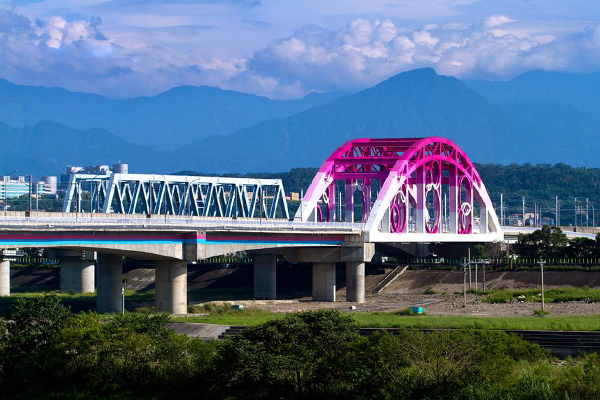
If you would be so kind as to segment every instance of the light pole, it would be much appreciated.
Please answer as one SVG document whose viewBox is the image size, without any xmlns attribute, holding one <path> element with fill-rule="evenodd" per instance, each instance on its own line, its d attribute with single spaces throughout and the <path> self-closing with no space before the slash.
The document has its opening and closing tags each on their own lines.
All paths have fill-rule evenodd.
<svg viewBox="0 0 600 400">
<path fill-rule="evenodd" d="M 545 263 L 545 259 L 541 259 L 537 261 L 540 266 L 541 276 L 541 297 L 542 307 L 542 311 L 545 311 L 545 307 L 544 288 L 544 271 L 543 267 Z"/>
<path fill-rule="evenodd" d="M 262 183 L 260 179 L 259 178 L 255 178 L 259 185 L 257 189 L 258 191 L 259 211 L 259 222 L 260 226 L 262 224 L 263 204 L 263 194 Z"/>
<path fill-rule="evenodd" d="M 124 279 L 122 279 L 122 312 L 123 316 L 125 312 L 125 298 L 126 280 Z"/>
<path fill-rule="evenodd" d="M 165 221 L 166 223 L 167 217 L 167 196 L 168 186 L 167 181 L 165 175 L 161 174 L 158 175 L 161 175 L 163 178 L 163 193 L 162 200 L 164 205 L 163 210 L 164 208 L 164 215 Z"/>
<path fill-rule="evenodd" d="M 30 173 L 29 178 L 29 188 L 28 207 L 28 212 L 31 213 L 32 201 L 31 199 L 32 195 L 32 176 Z"/>
<path fill-rule="evenodd" d="M 188 213 L 191 218 L 192 214 L 191 203 L 192 201 L 196 201 L 194 197 L 193 189 L 193 185 L 192 184 L 197 181 L 201 181 L 203 179 L 201 178 L 196 178 L 194 179 L 188 183 L 188 192 L 192 198 L 188 200 Z M 197 205 L 196 203 L 194 209 L 198 206 Z"/>
<path fill-rule="evenodd" d="M 525 198 L 526 197 L 522 196 L 522 211 L 523 215 L 522 213 L 523 221 L 523 227 L 525 227 Z"/>
<path fill-rule="evenodd" d="M 575 212 L 575 231 L 577 231 L 577 216 L 578 212 L 577 197 L 575 197 L 575 208 L 574 206 Z"/>
<path fill-rule="evenodd" d="M 467 269 L 468 263 L 463 261 L 463 265 L 462 263 L 463 269 L 463 307 L 466 307 L 467 303 Z"/>
<path fill-rule="evenodd" d="M 153 187 L 153 183 L 155 178 L 153 173 L 152 181 L 150 182 L 149 183 L 149 188 L 148 192 L 149 200 L 148 211 L 149 217 L 151 217 L 153 213 L 153 191 L 154 193 Z"/>
</svg>

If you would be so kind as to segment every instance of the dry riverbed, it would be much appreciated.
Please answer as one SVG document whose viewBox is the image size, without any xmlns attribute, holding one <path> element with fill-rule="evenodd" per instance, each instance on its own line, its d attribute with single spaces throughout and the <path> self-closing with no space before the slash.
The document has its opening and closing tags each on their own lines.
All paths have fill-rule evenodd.
<svg viewBox="0 0 600 400">
<path fill-rule="evenodd" d="M 463 308 L 463 296 L 452 294 L 436 294 L 432 295 L 416 294 L 380 294 L 378 295 L 368 295 L 366 303 L 362 304 L 349 303 L 339 296 L 335 303 L 325 302 L 314 302 L 310 297 L 294 300 L 255 300 L 233 301 L 232 304 L 241 304 L 248 308 L 257 308 L 273 312 L 290 312 L 303 310 L 332 309 L 343 311 L 350 311 L 352 306 L 356 306 L 356 311 L 370 312 L 379 311 L 389 312 L 404 309 L 411 306 L 418 306 L 423 308 L 424 312 L 430 315 L 450 316 L 459 315 L 496 317 L 519 316 L 532 316 L 535 310 L 541 309 L 541 303 L 533 302 L 513 301 L 501 304 L 486 303 L 483 296 L 472 294 L 467 294 L 467 305 Z M 589 315 L 600 315 L 600 303 L 590 303 L 579 301 L 561 303 L 552 303 L 546 304 L 546 309 L 551 315 L 558 316 Z"/>
</svg>

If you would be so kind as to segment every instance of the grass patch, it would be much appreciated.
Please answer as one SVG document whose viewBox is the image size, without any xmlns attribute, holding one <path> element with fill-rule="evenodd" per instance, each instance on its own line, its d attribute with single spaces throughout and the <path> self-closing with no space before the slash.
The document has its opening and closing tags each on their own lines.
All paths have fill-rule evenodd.
<svg viewBox="0 0 600 400">
<path fill-rule="evenodd" d="M 533 311 L 534 316 L 541 317 L 542 317 L 549 314 L 549 312 L 545 310 L 539 309 L 537 309 Z"/>
<path fill-rule="evenodd" d="M 404 310 L 393 312 L 354 312 L 350 314 L 360 327 L 435 329 L 468 329 L 491 330 L 583 330 L 587 331 L 600 330 L 600 316 L 582 316 L 548 317 L 541 318 L 533 316 L 527 317 L 488 317 L 454 316 L 438 316 L 422 315 L 416 318 Z M 241 310 L 235 310 L 230 308 L 219 310 L 206 316 L 182 317 L 173 317 L 172 322 L 193 322 L 224 325 L 249 326 L 257 325 L 273 319 L 283 318 L 284 313 L 274 313 L 258 309 L 248 308 Z"/>
<path fill-rule="evenodd" d="M 171 322 L 188 322 L 212 324 L 236 326 L 253 326 L 275 319 L 284 317 L 285 313 L 274 313 L 256 308 L 233 309 L 229 303 L 225 303 L 221 305 L 213 304 L 190 306 L 190 312 L 197 313 L 208 313 L 208 315 L 198 316 L 190 316 L 186 317 L 182 316 L 172 317 Z"/>
<path fill-rule="evenodd" d="M 426 289 L 423 294 L 428 295 L 433 295 L 437 293 L 434 289 L 430 287 L 431 288 Z"/>
<path fill-rule="evenodd" d="M 400 310 L 392 312 L 390 313 L 397 316 L 422 316 L 426 315 L 424 312 L 420 314 L 416 312 L 413 312 L 412 308 L 411 307 L 407 307 L 407 308 Z"/>
<path fill-rule="evenodd" d="M 600 330 L 600 316 L 583 316 L 549 317 L 540 318 L 536 317 L 481 317 L 459 316 L 424 316 L 417 318 L 397 316 L 391 313 L 357 313 L 352 315 L 361 327 L 386 327 L 432 329 L 440 328 L 451 329 L 479 329 L 488 330 L 492 329 L 511 330 Z"/>
</svg>

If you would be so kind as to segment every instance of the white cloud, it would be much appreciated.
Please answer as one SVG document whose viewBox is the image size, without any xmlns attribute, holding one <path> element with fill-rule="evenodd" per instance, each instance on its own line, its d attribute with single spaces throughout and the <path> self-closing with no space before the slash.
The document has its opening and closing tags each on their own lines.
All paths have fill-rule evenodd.
<svg viewBox="0 0 600 400">
<path fill-rule="evenodd" d="M 278 41 L 257 52 L 249 59 L 246 74 L 254 74 L 276 78 L 281 85 L 293 85 L 304 90 L 331 90 L 358 89 L 372 85 L 392 75 L 403 71 L 426 66 L 434 67 L 439 73 L 465 78 L 504 79 L 532 69 L 586 72 L 600 70 L 600 26 L 592 26 L 579 33 L 559 37 L 533 29 L 530 34 L 527 28 L 505 15 L 494 15 L 472 24 L 456 24 L 450 23 L 440 26 L 429 25 L 409 32 L 389 21 L 357 19 L 338 31 L 319 30 L 311 27 L 310 44 L 306 41 L 306 32 L 302 28 L 289 38 Z M 290 58 L 277 49 L 293 45 L 297 49 L 301 49 Z"/>
<path fill-rule="evenodd" d="M 189 46 L 184 37 L 196 37 L 215 30 L 210 26 L 192 25 L 131 30 L 104 26 L 99 19 L 67 19 L 57 15 L 33 19 L 9 10 L 0 10 L 0 77 L 20 83 L 65 87 L 71 90 L 94 92 L 116 97 L 154 94 L 182 84 L 209 85 L 283 98 L 300 96 L 310 91 L 355 90 L 375 84 L 399 72 L 426 66 L 434 67 L 440 73 L 465 78 L 504 79 L 532 69 L 584 72 L 600 70 L 600 27 L 595 24 L 574 34 L 561 34 L 552 29 L 515 21 L 506 15 L 496 14 L 471 23 L 459 22 L 428 24 L 412 29 L 387 19 L 355 18 L 339 29 L 328 29 L 313 25 L 305 25 L 284 39 L 276 40 L 256 51 L 250 56 L 226 57 L 207 54 L 203 46 Z"/>
<path fill-rule="evenodd" d="M 514 22 L 514 20 L 505 15 L 494 15 L 484 19 L 484 23 L 486 27 L 495 27 L 507 24 L 507 23 Z"/>
</svg>

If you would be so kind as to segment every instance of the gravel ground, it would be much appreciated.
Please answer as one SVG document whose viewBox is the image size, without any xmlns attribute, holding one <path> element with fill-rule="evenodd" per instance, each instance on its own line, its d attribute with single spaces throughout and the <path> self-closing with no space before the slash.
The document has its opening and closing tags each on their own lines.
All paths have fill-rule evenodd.
<svg viewBox="0 0 600 400">
<path fill-rule="evenodd" d="M 334 309 L 342 311 L 350 310 L 350 306 L 356 306 L 356 311 L 391 311 L 404 309 L 410 306 L 420 306 L 428 315 L 457 315 L 480 316 L 532 316 L 534 311 L 541 308 L 541 303 L 515 301 L 503 304 L 491 304 L 482 301 L 482 297 L 477 295 L 467 295 L 467 306 L 463 308 L 463 295 L 443 294 L 432 295 L 412 294 L 401 295 L 397 294 L 381 294 L 368 296 L 365 304 L 348 303 L 343 298 L 333 303 L 312 301 L 311 297 L 295 300 L 277 300 L 245 301 L 233 302 L 237 304 L 242 304 L 246 307 L 253 307 L 275 312 L 288 312 L 304 310 L 327 309 Z M 546 304 L 546 310 L 552 315 L 557 316 L 580 315 L 600 315 L 600 303 L 569 302 L 567 303 L 552 303 Z"/>
</svg>

